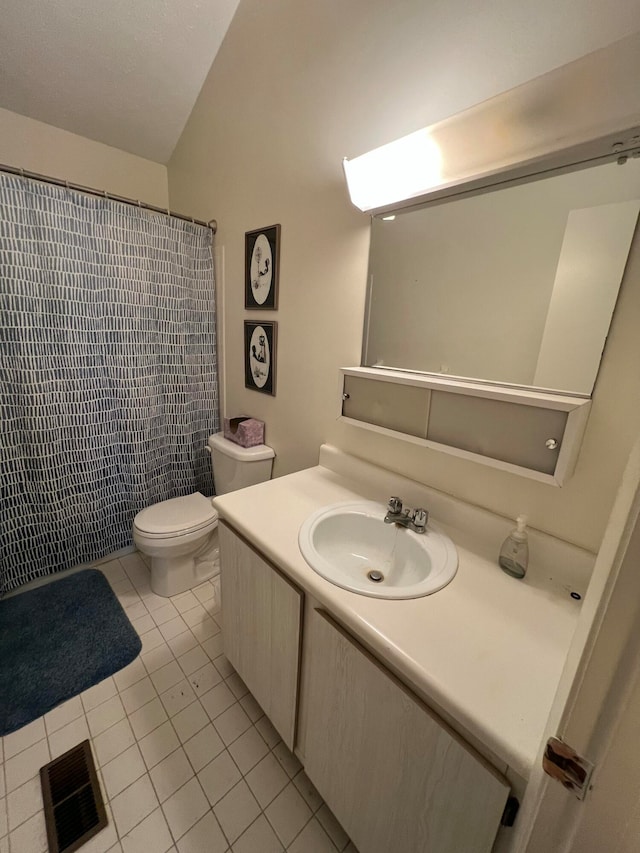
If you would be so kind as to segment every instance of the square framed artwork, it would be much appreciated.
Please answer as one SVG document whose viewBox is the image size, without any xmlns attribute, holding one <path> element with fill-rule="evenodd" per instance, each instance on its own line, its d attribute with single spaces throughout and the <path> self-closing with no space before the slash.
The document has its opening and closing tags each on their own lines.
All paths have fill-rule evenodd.
<svg viewBox="0 0 640 853">
<path fill-rule="evenodd" d="M 244 321 L 245 378 L 245 387 L 274 396 L 276 391 L 276 360 L 277 322 Z"/>
<path fill-rule="evenodd" d="M 267 227 L 245 233 L 245 310 L 276 310 L 278 305 L 279 255 L 280 251 L 280 224 Z"/>
</svg>

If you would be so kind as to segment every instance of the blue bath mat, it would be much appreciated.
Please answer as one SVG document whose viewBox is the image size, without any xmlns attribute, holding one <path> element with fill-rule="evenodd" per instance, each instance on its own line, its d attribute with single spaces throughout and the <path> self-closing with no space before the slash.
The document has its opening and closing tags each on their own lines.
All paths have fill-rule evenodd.
<svg viewBox="0 0 640 853">
<path fill-rule="evenodd" d="M 0 601 L 0 735 L 6 735 L 26 725 L 55 707 L 113 674 L 133 661 L 141 651 L 141 642 L 103 574 L 96 570 L 85 570 Z"/>
</svg>

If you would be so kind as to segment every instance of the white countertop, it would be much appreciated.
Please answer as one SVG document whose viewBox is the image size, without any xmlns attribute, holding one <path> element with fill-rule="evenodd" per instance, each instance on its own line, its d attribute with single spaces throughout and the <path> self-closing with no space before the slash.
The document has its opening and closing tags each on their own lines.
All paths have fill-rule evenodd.
<svg viewBox="0 0 640 853">
<path fill-rule="evenodd" d="M 298 530 L 307 517 L 319 508 L 340 501 L 368 499 L 385 501 L 390 492 L 319 466 L 216 498 L 214 505 L 222 517 L 298 585 L 322 605 L 464 735 L 475 738 L 525 780 L 535 760 L 579 612 L 579 604 L 570 597 L 567 588 L 543 572 L 519 582 L 503 573 L 497 565 L 498 541 L 491 559 L 482 542 L 477 549 L 469 544 L 469 532 L 455 527 L 428 505 L 440 527 L 451 536 L 459 552 L 459 569 L 451 584 L 433 595 L 407 600 L 381 600 L 353 593 L 327 582 L 308 566 L 298 548 Z M 487 521 L 484 527 L 491 526 L 488 512 L 470 508 Z M 593 555 L 586 555 L 583 561 L 587 565 Z M 561 552 L 558 564 L 567 562 Z"/>
</svg>

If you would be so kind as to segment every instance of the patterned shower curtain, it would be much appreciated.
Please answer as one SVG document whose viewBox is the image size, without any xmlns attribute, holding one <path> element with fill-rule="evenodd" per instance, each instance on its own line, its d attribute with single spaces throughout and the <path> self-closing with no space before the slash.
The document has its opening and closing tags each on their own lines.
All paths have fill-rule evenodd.
<svg viewBox="0 0 640 853">
<path fill-rule="evenodd" d="M 207 436 L 219 429 L 214 285 L 210 230 L 193 224 L 119 203 L 0 173 L 0 414 L 1 418 L 0 593 L 44 575 L 93 560 L 132 544 L 131 525 L 135 514 L 148 504 L 195 491 L 214 493 L 209 457 L 205 450 Z"/>
</svg>

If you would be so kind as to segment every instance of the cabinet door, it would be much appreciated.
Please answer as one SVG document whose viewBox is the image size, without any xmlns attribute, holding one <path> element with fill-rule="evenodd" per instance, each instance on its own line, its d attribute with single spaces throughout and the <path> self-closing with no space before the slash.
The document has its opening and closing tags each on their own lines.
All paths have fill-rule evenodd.
<svg viewBox="0 0 640 853">
<path fill-rule="evenodd" d="M 294 745 L 299 667 L 302 593 L 278 572 L 224 523 L 219 523 L 224 652 L 267 715 L 287 746 L 292 750 Z"/>
<path fill-rule="evenodd" d="M 413 695 L 321 611 L 311 610 L 305 626 L 305 654 L 302 698 L 306 722 L 302 750 L 305 756 L 305 770 L 361 853 L 488 853 L 491 849 L 509 791 L 508 783 L 467 747 Z"/>
</svg>

